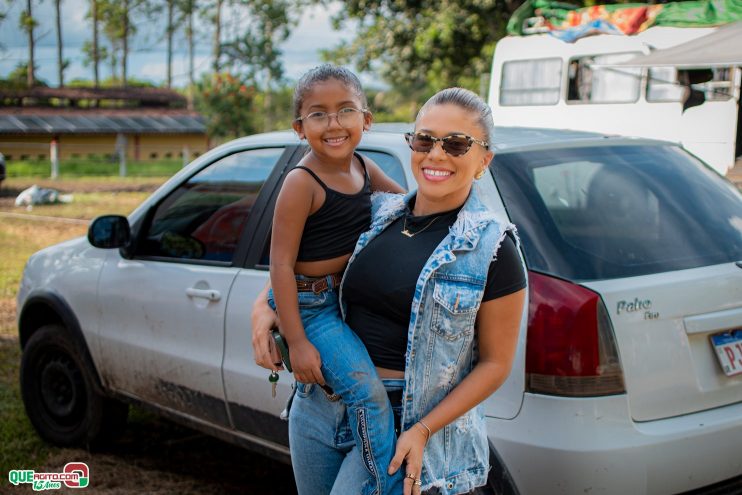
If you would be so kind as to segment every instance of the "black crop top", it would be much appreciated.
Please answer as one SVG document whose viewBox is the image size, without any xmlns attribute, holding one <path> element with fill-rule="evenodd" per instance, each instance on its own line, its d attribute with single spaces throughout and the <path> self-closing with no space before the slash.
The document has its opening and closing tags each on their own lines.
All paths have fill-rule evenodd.
<svg viewBox="0 0 742 495">
<path fill-rule="evenodd" d="M 357 256 L 346 272 L 343 288 L 343 296 L 347 306 L 346 321 L 364 343 L 375 366 L 400 371 L 404 370 L 408 330 L 416 282 L 423 267 L 434 250 L 448 233 L 458 214 L 459 209 L 441 214 L 416 217 L 412 216 L 399 218 L 368 244 Z M 496 259 L 490 263 L 483 298 L 483 303 L 515 292 L 526 287 L 526 279 L 515 241 L 507 234 L 497 252 Z M 410 238 L 401 234 L 403 228 L 419 233 Z"/>
<path fill-rule="evenodd" d="M 297 255 L 297 262 L 325 260 L 352 253 L 360 234 L 369 229 L 371 217 L 371 190 L 370 181 L 363 158 L 359 154 L 353 153 L 364 169 L 364 185 L 358 193 L 352 194 L 341 193 L 330 188 L 311 170 L 302 166 L 294 167 L 306 171 L 321 185 L 325 192 L 325 200 L 321 207 L 307 218 L 303 231 Z"/>
</svg>

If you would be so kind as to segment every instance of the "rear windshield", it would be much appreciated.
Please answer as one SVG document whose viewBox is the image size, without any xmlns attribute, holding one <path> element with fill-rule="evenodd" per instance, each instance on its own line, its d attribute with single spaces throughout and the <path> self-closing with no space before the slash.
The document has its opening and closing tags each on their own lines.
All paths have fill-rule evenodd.
<svg viewBox="0 0 742 495">
<path fill-rule="evenodd" d="M 635 144 L 503 153 L 496 156 L 492 169 L 509 215 L 518 228 L 529 268 L 572 280 L 597 280 L 649 274 L 742 260 L 742 196 L 736 188 L 680 148 L 669 145 Z"/>
</svg>

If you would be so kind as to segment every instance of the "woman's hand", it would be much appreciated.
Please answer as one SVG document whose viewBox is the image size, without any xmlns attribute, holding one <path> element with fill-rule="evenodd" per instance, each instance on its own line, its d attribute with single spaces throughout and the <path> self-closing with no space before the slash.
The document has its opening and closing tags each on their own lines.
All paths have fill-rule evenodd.
<svg viewBox="0 0 742 495">
<path fill-rule="evenodd" d="M 321 358 L 319 353 L 313 344 L 305 338 L 297 341 L 293 341 L 289 343 L 291 363 L 294 376 L 297 381 L 307 384 L 315 383 L 321 385 L 326 385 L 321 370 Z"/>
<path fill-rule="evenodd" d="M 427 434 L 422 428 L 416 424 L 412 428 L 405 431 L 400 435 L 397 441 L 395 454 L 389 466 L 388 472 L 390 475 L 396 472 L 404 462 L 405 466 L 404 491 L 404 495 L 417 495 L 421 493 L 421 484 L 415 484 L 421 479 L 423 452 L 428 439 Z"/>
<path fill-rule="evenodd" d="M 271 334 L 271 330 L 278 325 L 278 316 L 267 303 L 267 294 L 268 286 L 258 295 L 251 314 L 252 330 L 252 342 L 254 359 L 256 364 L 264 368 L 271 370 L 282 370 L 283 368 L 281 356 L 276 347 Z"/>
</svg>

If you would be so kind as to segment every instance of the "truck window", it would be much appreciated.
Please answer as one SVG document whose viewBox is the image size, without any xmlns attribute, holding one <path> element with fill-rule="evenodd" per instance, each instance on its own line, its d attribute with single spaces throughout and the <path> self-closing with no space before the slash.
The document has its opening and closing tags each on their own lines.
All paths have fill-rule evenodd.
<svg viewBox="0 0 742 495">
<path fill-rule="evenodd" d="M 537 105 L 553 105 L 559 102 L 561 86 L 562 60 L 558 58 L 550 58 L 548 59 L 520 60 L 507 62 L 503 64 L 500 88 L 500 106 Z"/>
<path fill-rule="evenodd" d="M 673 67 L 656 67 L 650 69 L 647 84 L 647 94 L 646 98 L 648 102 L 677 102 L 682 101 L 685 90 L 683 86 L 679 85 L 677 81 L 677 70 Z"/>
<path fill-rule="evenodd" d="M 640 91 L 641 73 L 641 68 L 624 68 L 594 67 L 594 65 L 622 62 L 641 54 L 637 52 L 579 57 L 570 59 L 568 69 L 569 82 L 567 99 L 568 103 L 632 103 L 638 100 Z"/>
</svg>

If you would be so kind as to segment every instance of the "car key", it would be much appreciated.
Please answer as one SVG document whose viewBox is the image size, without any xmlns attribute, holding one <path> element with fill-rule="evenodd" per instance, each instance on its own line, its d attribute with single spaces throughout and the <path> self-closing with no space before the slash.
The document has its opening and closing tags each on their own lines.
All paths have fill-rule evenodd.
<svg viewBox="0 0 742 495">
<path fill-rule="evenodd" d="M 270 373 L 268 380 L 271 384 L 272 390 L 271 389 L 272 398 L 275 398 L 276 396 L 277 383 L 279 380 L 279 375 L 275 370 Z"/>
</svg>

